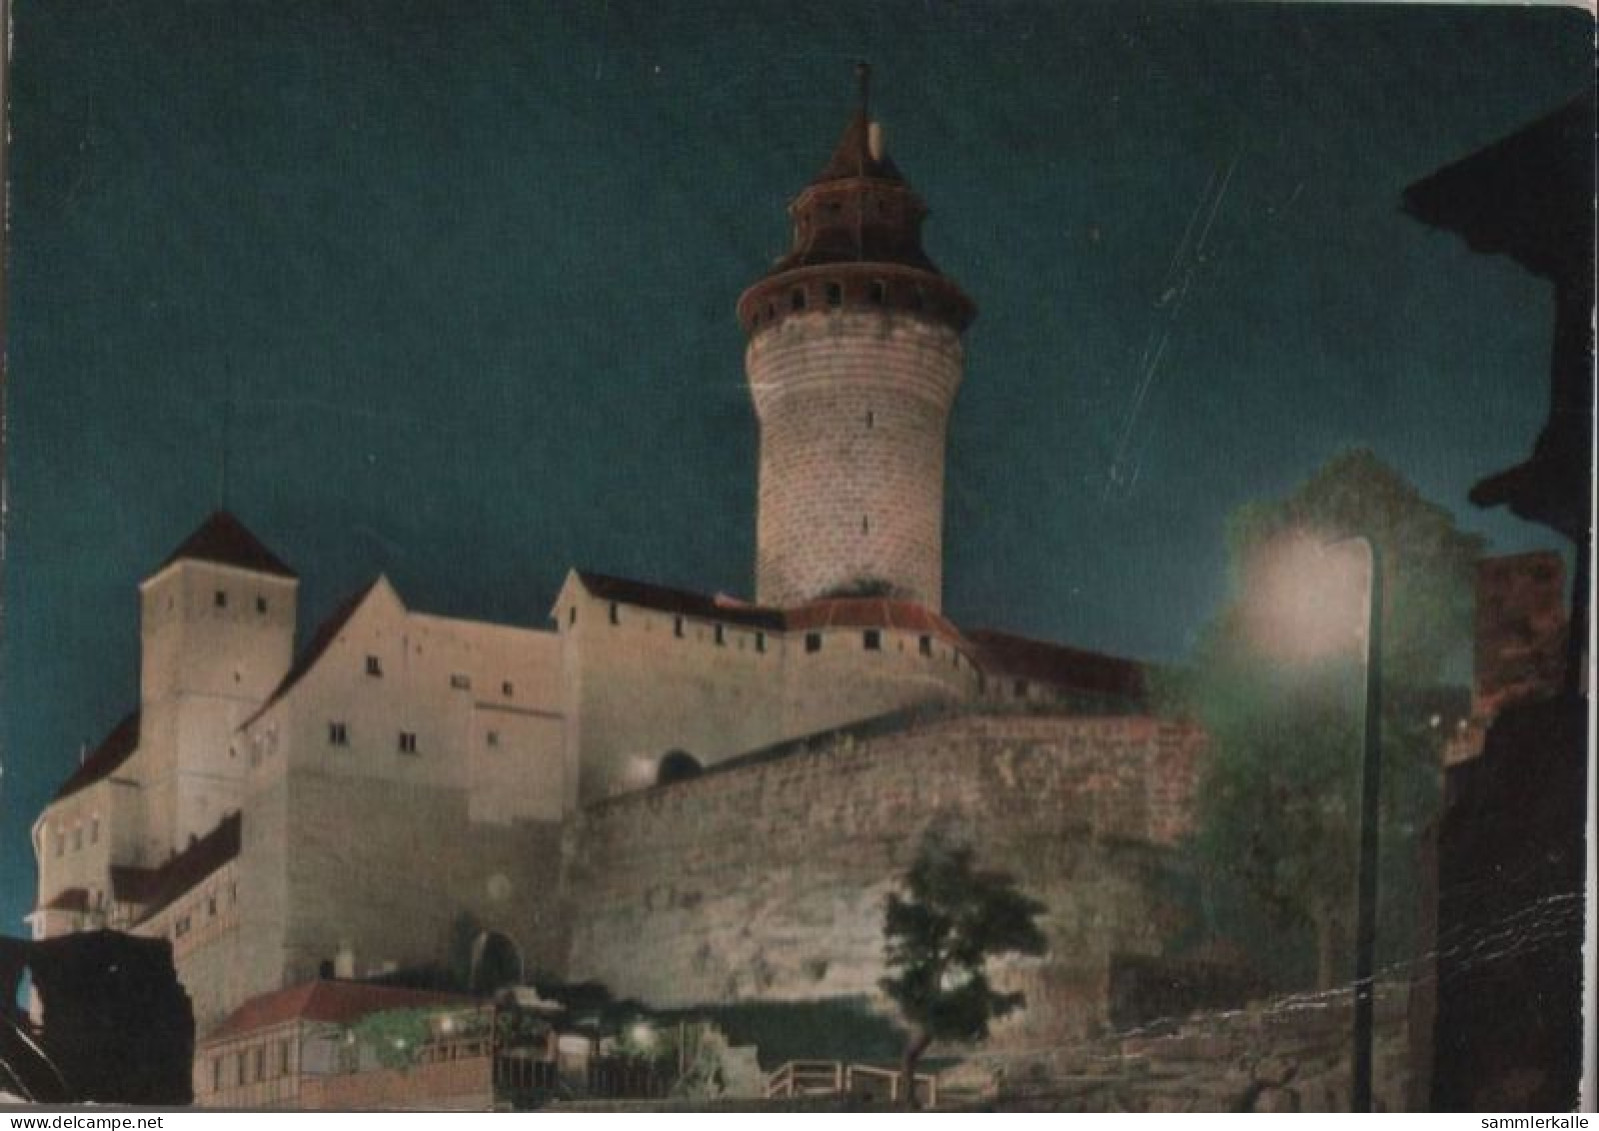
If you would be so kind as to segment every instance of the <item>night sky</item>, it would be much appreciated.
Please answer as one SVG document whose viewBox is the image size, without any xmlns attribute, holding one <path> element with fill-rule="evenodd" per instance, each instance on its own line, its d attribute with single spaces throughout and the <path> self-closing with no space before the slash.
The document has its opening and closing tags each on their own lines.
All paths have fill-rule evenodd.
<svg viewBox="0 0 1599 1131">
<path fill-rule="evenodd" d="M 226 504 L 302 574 L 301 640 L 345 593 L 384 570 L 413 608 L 538 625 L 571 564 L 701 590 L 752 591 L 756 440 L 733 302 L 787 244 L 784 204 L 823 165 L 853 105 L 852 61 L 875 62 L 874 107 L 896 161 L 931 206 L 928 250 L 980 305 L 949 444 L 946 609 L 954 619 L 1152 659 L 1180 660 L 1225 592 L 1224 517 L 1243 500 L 1284 492 L 1344 446 L 1369 445 L 1503 552 L 1555 544 L 1551 535 L 1465 503 L 1471 483 L 1526 456 L 1546 411 L 1552 305 L 1546 284 L 1401 215 L 1404 187 L 1564 102 L 1591 80 L 1591 23 L 1577 10 L 1282 7 L 1193 8 L 937 2 L 207 3 L 17 0 L 11 92 L 7 500 L 0 679 L 0 930 L 17 933 L 34 891 L 27 827 L 79 755 L 137 702 L 137 584 L 219 501 L 226 403 L 232 401 Z"/>
</svg>

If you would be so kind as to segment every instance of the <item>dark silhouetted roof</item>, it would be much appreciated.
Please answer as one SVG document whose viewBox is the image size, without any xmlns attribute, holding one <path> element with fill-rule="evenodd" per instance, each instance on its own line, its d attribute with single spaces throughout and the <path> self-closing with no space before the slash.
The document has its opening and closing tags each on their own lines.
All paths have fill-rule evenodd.
<svg viewBox="0 0 1599 1131">
<path fill-rule="evenodd" d="M 64 890 L 51 900 L 42 906 L 41 910 L 60 910 L 81 913 L 87 912 L 89 907 L 89 895 L 87 889 L 80 887 L 72 887 Z"/>
<path fill-rule="evenodd" d="M 784 629 L 784 615 L 779 610 L 637 581 L 579 570 L 578 576 L 585 589 L 595 598 L 682 615 L 723 622 L 777 630 Z"/>
<path fill-rule="evenodd" d="M 114 773 L 137 749 L 140 732 L 140 715 L 136 710 L 123 718 L 61 786 L 53 799 L 59 801 Z"/>
<path fill-rule="evenodd" d="M 993 675 L 1024 679 L 1081 694 L 1142 701 L 1146 692 L 1145 669 L 1139 662 L 979 628 L 967 632 L 966 636 L 979 650 L 980 662 L 985 671 Z"/>
<path fill-rule="evenodd" d="M 157 868 L 151 869 L 115 865 L 111 869 L 112 896 L 115 901 L 140 905 L 142 912 L 140 918 L 145 919 L 159 911 L 238 855 L 240 849 L 241 817 L 236 811 L 223 819 L 217 827 Z"/>
<path fill-rule="evenodd" d="M 870 140 L 871 121 L 864 106 L 852 116 L 838 144 L 824 169 L 811 183 L 815 184 L 860 177 L 904 183 L 904 177 L 886 152 L 874 156 L 871 151 Z"/>
<path fill-rule="evenodd" d="M 180 560 L 197 560 L 233 566 L 257 572 L 290 578 L 296 577 L 295 573 L 277 557 L 232 514 L 220 510 L 212 513 L 162 564 L 163 569 Z"/>
<path fill-rule="evenodd" d="M 465 1007 L 478 1004 L 478 999 L 463 995 L 348 981 L 317 980 L 259 996 L 244 1003 L 204 1038 L 207 1044 L 237 1037 L 292 1021 L 347 1024 L 369 1014 L 394 1009 L 409 1009 L 431 1007 Z"/>
</svg>

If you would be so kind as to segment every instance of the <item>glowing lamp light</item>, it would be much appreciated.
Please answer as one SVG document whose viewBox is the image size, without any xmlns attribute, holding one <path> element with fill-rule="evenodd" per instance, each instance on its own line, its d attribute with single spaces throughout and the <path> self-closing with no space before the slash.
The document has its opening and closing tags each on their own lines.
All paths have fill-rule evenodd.
<svg viewBox="0 0 1599 1131">
<path fill-rule="evenodd" d="M 1245 613 L 1249 635 L 1263 654 L 1291 662 L 1307 662 L 1339 655 L 1359 654 L 1364 649 L 1371 589 L 1371 568 L 1368 545 L 1362 539 L 1331 541 L 1303 531 L 1280 537 L 1261 547 L 1250 565 Z"/>
</svg>

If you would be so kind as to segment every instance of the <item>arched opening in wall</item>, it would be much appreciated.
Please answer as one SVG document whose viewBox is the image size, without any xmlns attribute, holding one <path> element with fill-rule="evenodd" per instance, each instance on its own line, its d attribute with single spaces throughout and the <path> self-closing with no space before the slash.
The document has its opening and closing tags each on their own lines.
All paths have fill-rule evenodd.
<svg viewBox="0 0 1599 1131">
<path fill-rule="evenodd" d="M 524 968 L 520 950 L 512 939 L 501 931 L 481 932 L 473 943 L 469 981 L 469 989 L 475 993 L 489 993 L 508 985 L 520 985 L 524 979 Z"/>
<path fill-rule="evenodd" d="M 667 785 L 697 777 L 703 772 L 703 766 L 694 756 L 680 749 L 675 749 L 662 756 L 657 768 L 656 785 Z"/>
</svg>

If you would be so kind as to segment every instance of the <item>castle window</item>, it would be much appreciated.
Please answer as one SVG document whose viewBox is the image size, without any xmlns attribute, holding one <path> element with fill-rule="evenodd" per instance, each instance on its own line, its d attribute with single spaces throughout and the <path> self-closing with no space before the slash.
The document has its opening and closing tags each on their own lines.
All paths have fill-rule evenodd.
<svg viewBox="0 0 1599 1131">
<path fill-rule="evenodd" d="M 486 731 L 485 740 L 487 747 L 496 748 L 500 745 L 500 737 L 498 731 L 494 730 Z"/>
<path fill-rule="evenodd" d="M 766 652 L 766 636 L 764 632 L 757 632 L 755 635 L 755 648 L 757 652 L 762 653 Z"/>
<path fill-rule="evenodd" d="M 65 848 L 65 836 L 64 832 L 58 831 L 55 838 L 55 856 L 60 857 L 64 854 Z"/>
<path fill-rule="evenodd" d="M 615 625 L 619 624 L 619 608 L 618 603 L 613 601 L 609 603 L 608 616 L 610 625 Z"/>
<path fill-rule="evenodd" d="M 796 288 L 791 292 L 790 299 L 791 309 L 795 311 L 801 311 L 805 309 L 806 305 L 806 296 L 803 288 Z"/>
<path fill-rule="evenodd" d="M 222 1057 L 219 1056 L 212 1059 L 212 1091 L 215 1092 L 221 1090 L 222 1066 Z"/>
<path fill-rule="evenodd" d="M 978 690 L 979 694 L 985 694 L 987 690 L 987 684 L 986 675 L 980 671 L 978 674 Z"/>
<path fill-rule="evenodd" d="M 674 617 L 674 623 L 673 628 L 675 637 L 680 638 L 684 637 L 684 618 L 680 615 Z"/>
<path fill-rule="evenodd" d="M 805 651 L 808 653 L 815 653 L 821 651 L 822 641 L 822 637 L 820 633 L 816 632 L 806 633 L 805 640 Z"/>
<path fill-rule="evenodd" d="M 92 818 L 90 828 L 90 843 L 94 844 L 98 842 L 100 829 L 100 819 L 96 816 Z"/>
<path fill-rule="evenodd" d="M 228 602 L 226 590 L 215 590 L 214 597 L 214 605 L 218 608 L 225 608 Z"/>
<path fill-rule="evenodd" d="M 871 284 L 870 294 L 872 303 L 879 306 L 886 305 L 887 299 L 887 290 L 886 283 L 882 280 L 873 280 Z"/>
<path fill-rule="evenodd" d="M 73 830 L 73 851 L 78 851 L 82 849 L 83 843 L 83 831 L 81 825 L 76 825 Z"/>
<path fill-rule="evenodd" d="M 256 611 L 260 614 L 265 614 L 268 610 L 268 603 L 266 598 L 258 595 L 255 600 Z"/>
<path fill-rule="evenodd" d="M 470 677 L 465 674 L 457 673 L 450 676 L 450 685 L 452 689 L 463 690 L 470 690 L 472 685 Z"/>
<path fill-rule="evenodd" d="M 868 410 L 865 417 L 865 424 L 867 429 L 869 430 L 873 428 L 875 424 L 875 412 L 871 410 Z"/>
<path fill-rule="evenodd" d="M 290 1068 L 290 1043 L 287 1039 L 279 1040 L 278 1050 L 279 1052 L 279 1075 L 285 1076 L 289 1074 Z"/>
<path fill-rule="evenodd" d="M 1028 682 L 1024 679 L 1019 679 L 1014 682 L 1013 691 L 1015 698 L 1026 698 L 1028 691 Z"/>
<path fill-rule="evenodd" d="M 264 1046 L 257 1046 L 254 1050 L 254 1070 L 255 1078 L 258 1082 L 264 1079 Z"/>
<path fill-rule="evenodd" d="M 381 677 L 383 673 L 380 658 L 376 655 L 368 654 L 365 659 L 365 671 L 367 675 L 375 677 Z"/>
<path fill-rule="evenodd" d="M 866 629 L 863 634 L 863 646 L 865 650 L 872 651 L 881 651 L 881 634 L 880 630 L 874 629 Z"/>
<path fill-rule="evenodd" d="M 841 283 L 837 282 L 828 282 L 826 285 L 826 292 L 827 302 L 830 307 L 838 307 L 842 305 L 843 299 L 843 288 Z"/>
<path fill-rule="evenodd" d="M 721 646 L 725 645 L 725 629 L 723 625 L 718 624 L 714 626 L 714 640 L 717 646 Z"/>
<path fill-rule="evenodd" d="M 932 656 L 932 639 L 930 635 L 923 635 L 919 637 L 919 651 L 922 656 Z"/>
<path fill-rule="evenodd" d="M 237 1055 L 237 1064 L 236 1068 L 237 1082 L 238 1086 L 243 1086 L 246 1082 L 246 1052 L 240 1051 Z"/>
<path fill-rule="evenodd" d="M 417 735 L 413 732 L 400 732 L 398 739 L 398 750 L 403 753 L 416 754 L 418 750 Z"/>
<path fill-rule="evenodd" d="M 574 605 L 569 608 L 568 615 L 568 626 L 574 625 L 577 618 L 577 607 Z"/>
<path fill-rule="evenodd" d="M 861 533 L 864 535 L 869 534 L 869 520 L 868 516 L 863 515 L 861 522 Z"/>
<path fill-rule="evenodd" d="M 508 698 L 514 696 L 514 684 L 510 681 L 504 681 L 502 684 L 502 695 Z"/>
<path fill-rule="evenodd" d="M 347 724 L 342 722 L 330 721 L 328 725 L 328 740 L 330 745 L 339 746 L 348 746 L 348 738 Z"/>
<path fill-rule="evenodd" d="M 213 894 L 208 896 L 207 905 L 207 911 L 208 917 L 213 918 L 217 915 L 217 908 L 218 908 L 216 896 Z"/>
</svg>

